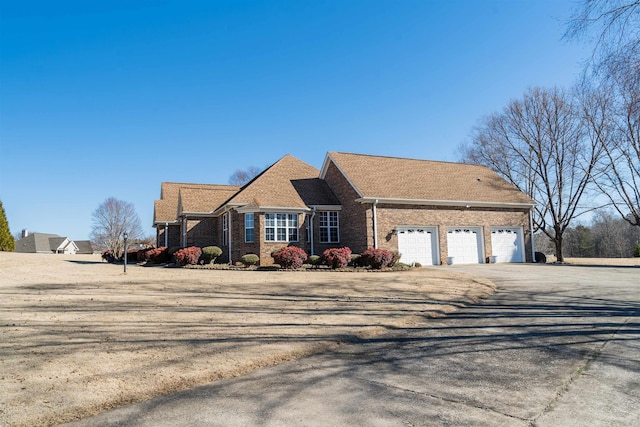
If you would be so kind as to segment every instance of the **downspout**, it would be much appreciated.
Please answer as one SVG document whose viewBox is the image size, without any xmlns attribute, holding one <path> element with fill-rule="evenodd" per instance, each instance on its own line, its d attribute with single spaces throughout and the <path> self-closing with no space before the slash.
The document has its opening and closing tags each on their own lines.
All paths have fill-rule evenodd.
<svg viewBox="0 0 640 427">
<path fill-rule="evenodd" d="M 186 217 L 183 217 L 182 222 L 182 246 L 185 247 L 186 247 L 187 243 L 187 222 Z"/>
<path fill-rule="evenodd" d="M 310 236 L 311 256 L 315 255 L 314 250 L 314 221 L 313 221 L 316 214 L 316 208 L 314 205 L 313 209 L 312 214 L 310 218 L 309 230 Z"/>
<path fill-rule="evenodd" d="M 231 239 L 232 235 L 231 229 L 232 231 L 232 223 L 231 219 L 232 215 L 231 214 L 231 210 L 229 210 L 227 214 L 228 214 L 228 229 L 227 231 L 228 235 L 227 240 L 228 238 L 228 252 L 229 264 L 232 265 L 232 260 L 231 256 L 232 250 L 232 243 Z"/>
<path fill-rule="evenodd" d="M 376 199 L 372 206 L 373 220 L 373 224 L 374 240 L 373 238 L 374 244 L 374 248 L 376 249 L 378 248 L 377 229 L 377 210 L 376 208 L 378 203 L 378 199 Z"/>
<path fill-rule="evenodd" d="M 169 233 L 168 226 L 168 222 L 165 222 L 165 226 L 164 241 L 164 246 L 167 247 L 168 247 L 168 231 Z"/>
<path fill-rule="evenodd" d="M 534 263 L 536 262 L 535 255 L 534 235 L 533 228 L 532 210 L 530 208 L 529 213 L 530 240 L 531 246 L 532 262 Z"/>
</svg>

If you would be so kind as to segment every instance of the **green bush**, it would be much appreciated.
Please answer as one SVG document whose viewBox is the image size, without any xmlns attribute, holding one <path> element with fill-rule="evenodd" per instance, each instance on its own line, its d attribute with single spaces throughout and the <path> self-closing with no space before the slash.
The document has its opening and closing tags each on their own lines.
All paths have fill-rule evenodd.
<svg viewBox="0 0 640 427">
<path fill-rule="evenodd" d="M 259 264 L 259 256 L 255 254 L 246 254 L 241 257 L 241 261 L 244 265 L 246 267 Z"/>
<path fill-rule="evenodd" d="M 204 264 L 210 264 L 214 263 L 217 258 L 221 255 L 223 251 L 219 247 L 215 246 L 209 246 L 202 248 L 202 252 L 201 259 Z"/>
<path fill-rule="evenodd" d="M 307 262 L 309 264 L 315 267 L 317 267 L 321 265 L 322 264 L 322 260 L 320 256 L 316 255 L 312 255 L 308 257 Z"/>
<path fill-rule="evenodd" d="M 639 243 L 634 246 L 633 256 L 636 257 L 640 257 L 640 243 Z"/>
<path fill-rule="evenodd" d="M 360 254 L 351 254 L 351 262 L 348 264 L 354 267 L 361 267 L 363 266 L 361 256 Z"/>
</svg>

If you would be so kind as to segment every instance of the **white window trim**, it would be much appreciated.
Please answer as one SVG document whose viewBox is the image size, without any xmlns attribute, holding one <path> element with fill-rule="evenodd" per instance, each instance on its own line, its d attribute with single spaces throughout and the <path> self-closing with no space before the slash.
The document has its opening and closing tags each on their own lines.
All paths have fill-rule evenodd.
<svg viewBox="0 0 640 427">
<path fill-rule="evenodd" d="M 269 213 L 265 213 L 265 222 L 264 231 L 265 229 L 264 238 L 265 242 L 299 242 L 299 237 L 300 232 L 299 228 L 299 219 L 297 213 L 271 212 Z M 278 220 L 277 215 L 285 215 L 285 220 L 286 240 L 279 240 L 277 236 L 278 235 L 277 230 L 283 227 L 278 227 L 277 222 Z M 289 239 L 289 229 L 295 229 L 297 238 L 294 240 Z M 267 215 L 273 215 L 274 226 L 267 226 L 267 225 Z M 267 240 L 267 229 L 273 229 L 273 240 Z M 290 216 L 295 216 L 296 220 L 296 226 L 290 225 Z"/>
<path fill-rule="evenodd" d="M 245 230 L 244 235 L 245 239 L 245 243 L 254 243 L 255 241 L 255 218 L 254 213 L 245 213 L 244 216 L 244 226 Z M 250 240 L 247 239 L 247 232 L 249 229 L 252 230 L 253 238 Z M 248 227 L 247 218 L 248 215 L 251 215 L 252 219 L 249 226 Z"/>
<path fill-rule="evenodd" d="M 318 212 L 319 216 L 318 225 L 319 223 L 319 231 L 326 228 L 327 234 L 327 240 L 322 240 L 322 232 L 319 233 L 319 239 L 320 243 L 340 243 L 340 226 L 339 213 L 336 209 L 332 211 L 324 211 Z M 333 227 L 330 223 L 330 213 L 335 213 L 336 220 L 337 224 Z M 331 230 L 334 229 L 337 231 L 337 240 L 333 241 L 331 239 Z M 322 216 L 326 216 L 326 225 L 323 226 L 321 223 Z"/>
<path fill-rule="evenodd" d="M 228 244 L 228 228 L 229 212 L 227 212 L 223 214 L 222 218 L 222 222 L 223 246 L 227 246 Z"/>
</svg>

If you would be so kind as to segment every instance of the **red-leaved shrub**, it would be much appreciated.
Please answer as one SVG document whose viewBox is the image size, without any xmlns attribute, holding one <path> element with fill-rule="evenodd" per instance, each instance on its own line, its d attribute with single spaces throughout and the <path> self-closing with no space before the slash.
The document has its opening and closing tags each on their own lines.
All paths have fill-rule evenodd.
<svg viewBox="0 0 640 427">
<path fill-rule="evenodd" d="M 104 260 L 110 263 L 115 263 L 116 259 L 114 255 L 112 250 L 107 250 L 103 251 L 101 256 L 103 260 Z"/>
<path fill-rule="evenodd" d="M 160 264 L 169 262 L 170 259 L 167 247 L 163 246 L 158 248 L 150 249 L 145 252 L 145 260 L 150 263 L 155 264 Z"/>
<path fill-rule="evenodd" d="M 292 246 L 288 246 L 280 249 L 272 253 L 273 258 L 275 263 L 286 269 L 294 269 L 301 268 L 303 264 L 307 259 L 307 255 L 304 250 L 298 247 Z"/>
<path fill-rule="evenodd" d="M 173 256 L 180 265 L 185 265 L 189 264 L 192 265 L 196 265 L 198 262 L 202 253 L 201 248 L 193 246 L 176 251 Z"/>
<path fill-rule="evenodd" d="M 322 258 L 326 265 L 334 269 L 339 268 L 345 268 L 351 261 L 351 250 L 347 246 L 342 248 L 333 248 L 327 249 L 322 253 Z"/>
<path fill-rule="evenodd" d="M 374 269 L 380 269 L 388 267 L 391 263 L 393 259 L 393 253 L 387 250 L 381 249 L 370 248 L 361 253 L 361 258 L 363 265 L 368 266 Z"/>
</svg>

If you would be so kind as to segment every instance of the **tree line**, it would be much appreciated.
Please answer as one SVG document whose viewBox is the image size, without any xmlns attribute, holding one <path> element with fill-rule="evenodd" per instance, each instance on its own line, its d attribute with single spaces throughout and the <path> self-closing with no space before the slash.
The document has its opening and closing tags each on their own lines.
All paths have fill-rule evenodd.
<svg viewBox="0 0 640 427">
<path fill-rule="evenodd" d="M 607 210 L 598 210 L 594 214 L 589 224 L 579 224 L 566 230 L 563 242 L 563 252 L 566 257 L 597 258 L 624 258 L 634 256 L 640 256 L 640 227 L 633 226 L 623 219 Z M 553 246 L 547 237 L 539 233 L 535 241 L 536 250 L 545 253 L 552 253 Z"/>
</svg>

